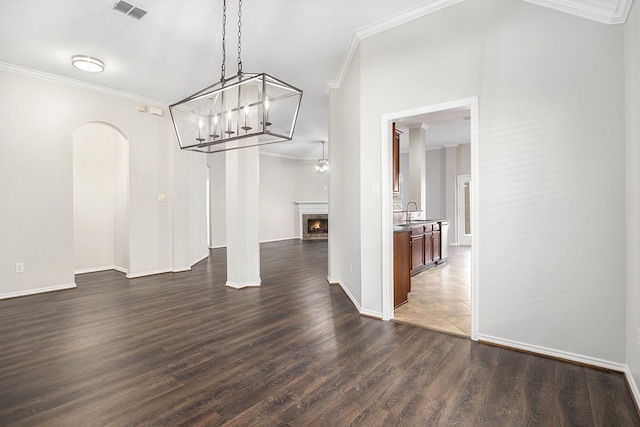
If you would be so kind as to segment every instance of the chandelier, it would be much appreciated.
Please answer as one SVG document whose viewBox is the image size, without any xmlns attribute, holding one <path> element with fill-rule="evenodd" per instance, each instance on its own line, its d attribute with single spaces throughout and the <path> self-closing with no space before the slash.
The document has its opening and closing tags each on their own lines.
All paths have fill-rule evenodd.
<svg viewBox="0 0 640 427">
<path fill-rule="evenodd" d="M 237 74 L 230 78 L 225 78 L 226 46 L 226 0 L 223 1 L 222 44 L 222 61 L 220 81 L 168 107 L 178 140 L 181 149 L 210 153 L 263 145 L 290 140 L 292 139 L 302 97 L 302 91 L 265 73 L 243 73 L 241 57 L 241 34 L 242 0 L 238 1 L 238 55 Z"/>
<path fill-rule="evenodd" d="M 329 163 L 328 159 L 325 158 L 325 153 L 324 149 L 326 140 L 325 142 L 323 139 L 322 144 L 322 158 L 318 160 L 316 165 L 315 166 L 315 170 L 320 172 L 324 172 L 328 170 L 329 168 Z"/>
</svg>

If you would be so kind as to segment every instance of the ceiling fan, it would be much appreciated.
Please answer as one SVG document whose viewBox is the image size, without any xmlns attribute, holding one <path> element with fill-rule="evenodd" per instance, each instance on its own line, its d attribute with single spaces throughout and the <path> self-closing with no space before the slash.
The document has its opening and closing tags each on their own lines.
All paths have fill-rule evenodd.
<svg viewBox="0 0 640 427">
<path fill-rule="evenodd" d="M 315 170 L 322 173 L 329 170 L 329 161 L 325 156 L 325 146 L 326 140 L 321 140 L 322 146 L 322 158 L 319 159 L 315 162 L 304 163 L 304 165 L 315 165 Z"/>
</svg>

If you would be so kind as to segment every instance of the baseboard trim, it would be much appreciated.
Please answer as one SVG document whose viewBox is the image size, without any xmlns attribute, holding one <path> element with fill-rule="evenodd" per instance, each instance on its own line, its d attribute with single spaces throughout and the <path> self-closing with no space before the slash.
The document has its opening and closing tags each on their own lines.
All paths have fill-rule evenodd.
<svg viewBox="0 0 640 427">
<path fill-rule="evenodd" d="M 503 339 L 486 335 L 478 334 L 478 342 L 487 344 L 491 344 L 503 347 L 549 357 L 586 366 L 620 372 L 625 372 L 629 369 L 625 365 L 587 356 L 580 355 L 572 353 L 524 343 L 507 339 Z"/>
<path fill-rule="evenodd" d="M 227 287 L 233 288 L 238 290 L 248 288 L 257 288 L 261 287 L 261 278 L 257 283 L 255 282 L 250 282 L 242 284 L 237 283 L 235 282 L 227 281 L 225 285 Z"/>
<path fill-rule="evenodd" d="M 259 242 L 260 244 L 265 243 L 276 242 L 290 240 L 300 240 L 300 238 L 296 236 L 294 237 L 289 237 L 274 239 L 264 240 L 260 240 Z M 218 249 L 225 248 L 227 247 L 226 243 L 225 245 L 211 246 L 209 246 L 209 249 Z"/>
<path fill-rule="evenodd" d="M 628 366 L 625 366 L 625 372 L 624 370 L 625 377 L 627 381 L 627 384 L 635 401 L 636 408 L 640 413 L 640 391 Z"/>
<path fill-rule="evenodd" d="M 127 274 L 127 269 L 113 265 L 109 266 L 107 266 L 84 269 L 76 270 L 74 272 L 75 275 L 84 274 L 98 272 L 112 270 Z"/>
<path fill-rule="evenodd" d="M 299 237 L 285 237 L 287 238 L 282 238 L 265 240 L 261 240 L 260 243 L 266 243 L 282 241 L 289 240 L 299 240 Z"/>
<path fill-rule="evenodd" d="M 8 299 L 21 297 L 57 291 L 77 288 L 77 284 L 73 283 L 71 284 L 66 284 L 48 287 L 32 289 L 27 290 L 23 291 L 12 292 L 4 294 L 0 294 L 0 300 L 4 299 Z"/>
<path fill-rule="evenodd" d="M 138 278 L 142 277 L 155 275 L 160 274 L 169 273 L 173 272 L 186 271 L 187 270 L 173 269 L 161 269 L 157 270 L 151 271 L 136 273 L 131 273 L 126 275 L 127 278 L 130 279 Z"/>
<path fill-rule="evenodd" d="M 361 313 L 362 309 L 360 305 L 353 295 L 351 293 L 347 287 L 341 280 L 337 280 L 337 282 L 336 282 L 341 288 L 351 301 L 354 306 L 358 312 L 359 313 Z"/>
<path fill-rule="evenodd" d="M 327 282 L 331 285 L 339 285 L 339 281 L 333 279 L 328 275 L 326 279 L 327 279 Z"/>
<path fill-rule="evenodd" d="M 336 284 L 340 286 L 343 291 L 348 297 L 358 312 L 358 314 L 362 316 L 376 319 L 381 320 L 383 319 L 382 314 L 379 312 L 363 309 L 359 303 L 356 299 L 351 293 L 345 284 L 340 280 L 335 280 L 327 276 L 328 282 L 332 285 Z"/>
<path fill-rule="evenodd" d="M 371 318 L 379 320 L 382 320 L 383 318 L 381 313 L 369 310 L 362 309 L 359 314 L 362 316 Z"/>
<path fill-rule="evenodd" d="M 209 253 L 207 250 L 207 253 L 198 258 L 194 261 L 191 264 L 189 269 L 195 265 L 209 257 Z"/>
</svg>

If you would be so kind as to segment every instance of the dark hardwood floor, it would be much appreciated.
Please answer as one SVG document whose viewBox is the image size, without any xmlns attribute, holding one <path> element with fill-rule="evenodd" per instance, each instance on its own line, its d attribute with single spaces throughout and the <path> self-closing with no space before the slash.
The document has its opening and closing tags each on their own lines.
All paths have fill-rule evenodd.
<svg viewBox="0 0 640 427">
<path fill-rule="evenodd" d="M 211 258 L 196 265 L 193 271 L 128 280 L 120 273 L 111 271 L 77 276 L 78 289 L 0 301 L 0 426 L 166 426 L 189 425 L 270 426 L 639 426 L 640 421 L 623 376 L 532 355 L 475 343 L 469 340 L 408 325 L 360 317 L 341 288 L 326 284 L 327 241 L 304 242 L 293 240 L 262 245 L 262 288 L 241 290 L 225 288 L 225 250 L 213 250 Z"/>
</svg>

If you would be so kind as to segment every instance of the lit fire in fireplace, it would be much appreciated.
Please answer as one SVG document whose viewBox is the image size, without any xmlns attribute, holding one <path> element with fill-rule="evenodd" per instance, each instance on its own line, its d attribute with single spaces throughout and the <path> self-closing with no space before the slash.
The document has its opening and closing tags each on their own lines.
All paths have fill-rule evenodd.
<svg viewBox="0 0 640 427">
<path fill-rule="evenodd" d="M 307 221 L 307 233 L 312 234 L 326 234 L 328 231 L 328 220 L 325 218 L 309 218 Z"/>
</svg>

